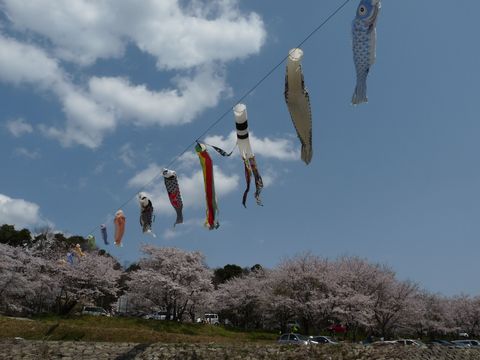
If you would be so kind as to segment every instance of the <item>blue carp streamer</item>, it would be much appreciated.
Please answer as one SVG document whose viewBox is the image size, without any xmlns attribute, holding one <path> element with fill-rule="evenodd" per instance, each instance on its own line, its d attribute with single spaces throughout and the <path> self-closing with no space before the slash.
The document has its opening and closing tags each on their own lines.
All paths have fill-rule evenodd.
<svg viewBox="0 0 480 360">
<path fill-rule="evenodd" d="M 109 245 L 107 231 L 106 225 L 104 224 L 102 224 L 100 225 L 101 235 L 105 245 Z"/>
<path fill-rule="evenodd" d="M 361 0 L 357 10 L 356 15 L 352 25 L 353 47 L 353 54 L 357 78 L 356 87 L 352 99 L 354 105 L 368 102 L 367 93 L 367 77 L 371 66 L 375 63 L 376 51 L 376 24 L 381 4 L 379 0 Z"/>
</svg>

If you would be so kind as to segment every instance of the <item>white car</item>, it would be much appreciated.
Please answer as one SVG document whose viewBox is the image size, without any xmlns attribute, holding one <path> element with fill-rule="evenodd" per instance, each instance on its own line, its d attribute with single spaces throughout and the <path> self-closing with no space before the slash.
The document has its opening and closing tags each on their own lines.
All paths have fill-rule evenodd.
<svg viewBox="0 0 480 360">
<path fill-rule="evenodd" d="M 204 316 L 204 322 L 213 325 L 220 325 L 220 323 L 218 314 L 214 313 L 205 313 Z"/>
<path fill-rule="evenodd" d="M 400 340 L 395 340 L 397 344 L 408 346 L 427 347 L 424 343 L 419 340 L 407 339 L 398 339 Z"/>
<path fill-rule="evenodd" d="M 159 311 L 149 314 L 143 316 L 144 319 L 161 320 L 166 320 L 167 318 L 167 313 L 163 311 Z"/>
</svg>

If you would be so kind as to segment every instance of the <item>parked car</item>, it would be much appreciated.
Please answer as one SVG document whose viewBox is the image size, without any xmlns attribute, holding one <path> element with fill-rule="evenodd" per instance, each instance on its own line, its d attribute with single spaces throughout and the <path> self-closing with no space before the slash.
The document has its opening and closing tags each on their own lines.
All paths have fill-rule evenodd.
<svg viewBox="0 0 480 360">
<path fill-rule="evenodd" d="M 382 340 L 378 341 L 375 341 L 367 345 L 376 347 L 389 346 L 393 346 L 398 345 L 398 342 L 395 340 L 390 340 L 384 341 L 386 340 Z"/>
<path fill-rule="evenodd" d="M 422 342 L 420 340 L 406 339 L 399 339 L 394 341 L 398 342 L 396 343 L 398 344 L 408 346 L 426 347 L 426 345 Z"/>
<path fill-rule="evenodd" d="M 457 340 L 451 341 L 455 344 L 461 344 L 470 347 L 480 347 L 480 341 L 478 340 L 468 339 L 470 340 L 465 340 L 461 339 L 463 340 Z"/>
<path fill-rule="evenodd" d="M 456 346 L 457 345 L 449 341 L 445 340 L 437 339 L 435 339 L 429 342 L 428 341 L 428 345 L 432 345 L 443 346 L 450 348 L 455 348 Z"/>
<path fill-rule="evenodd" d="M 309 339 L 311 343 L 318 344 L 338 344 L 338 342 L 334 341 L 331 337 L 327 336 L 310 336 Z"/>
<path fill-rule="evenodd" d="M 157 311 L 143 316 L 144 319 L 159 320 L 166 320 L 168 315 L 167 312 L 163 311 Z"/>
<path fill-rule="evenodd" d="M 332 325 L 328 326 L 327 330 L 331 331 L 330 332 L 339 334 L 340 333 L 345 333 L 348 331 L 347 327 L 342 325 L 343 324 L 330 324 Z"/>
<path fill-rule="evenodd" d="M 299 334 L 293 333 L 285 333 L 287 334 L 283 334 L 277 339 L 277 343 L 280 344 L 301 345 L 309 345 L 310 343 L 309 338 L 305 336 Z"/>
<path fill-rule="evenodd" d="M 219 317 L 218 314 L 214 313 L 205 313 L 204 315 L 204 319 L 203 319 L 205 323 L 213 325 L 220 325 Z"/>
<path fill-rule="evenodd" d="M 89 306 L 85 306 L 82 308 L 81 315 L 106 316 L 110 316 L 110 315 L 106 310 L 101 307 Z"/>
</svg>

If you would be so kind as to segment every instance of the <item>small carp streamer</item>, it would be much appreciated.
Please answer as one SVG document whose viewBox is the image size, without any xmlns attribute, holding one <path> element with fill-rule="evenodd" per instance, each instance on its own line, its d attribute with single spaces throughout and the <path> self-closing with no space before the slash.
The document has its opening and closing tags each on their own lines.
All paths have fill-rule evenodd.
<svg viewBox="0 0 480 360">
<path fill-rule="evenodd" d="M 74 250 L 75 252 L 79 259 L 80 258 L 85 256 L 85 255 L 82 250 L 80 244 L 77 243 L 75 247 L 74 246 Z"/>
<path fill-rule="evenodd" d="M 233 109 L 235 120 L 237 136 L 237 144 L 242 158 L 244 162 L 246 183 L 246 189 L 243 195 L 242 203 L 245 208 L 246 206 L 246 201 L 250 186 L 252 172 L 255 179 L 255 183 L 256 189 L 255 194 L 255 198 L 258 205 L 262 205 L 260 194 L 263 188 L 263 181 L 259 173 L 251 146 L 249 138 L 247 111 L 246 105 L 242 104 L 237 104 Z"/>
<path fill-rule="evenodd" d="M 181 195 L 177 177 L 176 172 L 172 170 L 164 169 L 163 171 L 163 175 L 167 193 L 171 204 L 176 211 L 177 217 L 175 222 L 174 227 L 178 224 L 183 224 L 183 212 L 182 214 L 183 207 L 183 203 Z"/>
<path fill-rule="evenodd" d="M 89 250 L 94 250 L 96 246 L 96 241 L 95 237 L 91 234 L 90 233 L 87 237 L 88 246 Z"/>
<path fill-rule="evenodd" d="M 72 252 L 67 252 L 66 257 L 67 257 L 67 261 L 70 265 L 74 265 L 74 253 Z"/>
<path fill-rule="evenodd" d="M 379 0 L 361 0 L 356 12 L 356 16 L 352 23 L 353 49 L 353 54 L 356 71 L 356 87 L 351 101 L 354 105 L 368 102 L 367 93 L 367 77 L 371 66 L 375 63 L 376 57 L 376 24 L 381 5 Z"/>
<path fill-rule="evenodd" d="M 303 57 L 303 51 L 297 48 L 290 50 L 287 62 L 285 82 L 285 89 L 284 94 L 286 103 L 294 126 L 302 146 L 301 153 L 301 159 L 308 165 L 311 161 L 313 153 L 312 146 L 312 118 L 309 94 L 304 83 L 304 78 L 301 65 L 301 61 Z"/>
<path fill-rule="evenodd" d="M 101 235 L 105 245 L 109 245 L 107 231 L 106 225 L 104 224 L 102 224 L 100 225 Z"/>
<path fill-rule="evenodd" d="M 157 236 L 152 232 L 153 213 L 154 209 L 151 201 L 144 192 L 139 192 L 138 197 L 141 212 L 140 215 L 140 224 L 142 227 L 143 234 L 144 233 L 150 234 L 155 237 Z"/>
<path fill-rule="evenodd" d="M 126 219 L 122 210 L 118 210 L 115 215 L 114 222 L 115 228 L 115 232 L 114 236 L 115 240 L 115 245 L 119 247 L 122 247 L 122 239 L 125 231 L 125 227 Z"/>
<path fill-rule="evenodd" d="M 218 216 L 218 210 L 214 182 L 213 164 L 211 159 L 204 144 L 198 143 L 196 144 L 195 149 L 199 158 L 203 173 L 205 191 L 206 199 L 206 215 L 205 226 L 210 230 L 216 229 L 219 227 Z"/>
</svg>

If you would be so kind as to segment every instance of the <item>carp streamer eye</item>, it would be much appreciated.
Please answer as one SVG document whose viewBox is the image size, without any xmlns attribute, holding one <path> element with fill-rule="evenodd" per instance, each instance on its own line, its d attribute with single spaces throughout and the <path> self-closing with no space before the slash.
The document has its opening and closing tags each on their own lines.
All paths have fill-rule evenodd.
<svg viewBox="0 0 480 360">
<path fill-rule="evenodd" d="M 363 5 L 361 5 L 358 10 L 359 15 L 362 16 L 366 15 L 367 13 L 367 8 Z"/>
</svg>

